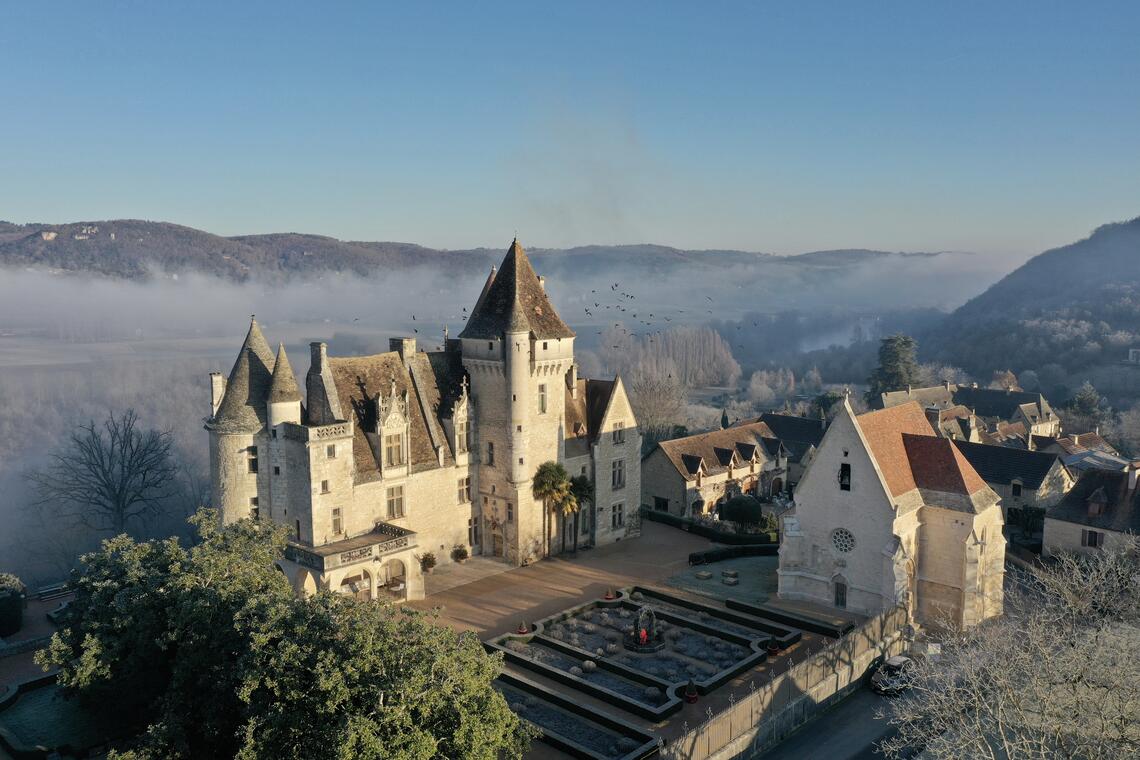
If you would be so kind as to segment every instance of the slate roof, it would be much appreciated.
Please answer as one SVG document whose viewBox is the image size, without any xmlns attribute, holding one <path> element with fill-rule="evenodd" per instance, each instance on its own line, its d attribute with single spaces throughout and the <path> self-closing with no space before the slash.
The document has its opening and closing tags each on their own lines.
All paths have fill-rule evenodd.
<svg viewBox="0 0 1140 760">
<path fill-rule="evenodd" d="M 1047 417 L 1051 419 L 1055 417 L 1050 405 L 1041 394 L 1000 389 L 978 388 L 970 386 L 958 386 L 953 394 L 953 403 L 965 405 L 974 411 L 980 417 L 991 418 L 1012 419 L 1021 405 L 1031 405 L 1043 407 Z"/>
<path fill-rule="evenodd" d="M 723 429 L 660 442 L 658 446 L 681 475 L 688 480 L 696 475 L 698 466 L 702 461 L 707 474 L 714 474 L 726 471 L 733 452 L 744 458 L 744 452 L 758 452 L 760 462 L 769 461 L 773 456 L 770 452 L 778 450 L 780 443 L 766 424 L 762 422 L 754 422 Z"/>
<path fill-rule="evenodd" d="M 764 413 L 757 420 L 766 424 L 773 434 L 783 445 L 793 459 L 800 460 L 813 447 L 817 448 L 824 435 L 825 427 L 820 419 L 791 415 L 772 413 Z"/>
<path fill-rule="evenodd" d="M 453 454 L 439 421 L 441 394 L 432 361 L 425 352 L 416 352 L 406 366 L 398 352 L 393 351 L 369 356 L 329 357 L 329 364 L 342 406 L 352 417 L 354 424 L 353 453 L 358 483 L 378 479 L 382 444 L 377 433 L 376 397 L 381 393 L 385 399 L 390 398 L 394 381 L 397 394 L 408 393 L 407 413 L 409 420 L 409 470 L 413 473 L 439 467 L 434 445 L 443 445 L 445 466 L 454 462 Z M 437 365 L 445 362 L 437 358 Z"/>
<path fill-rule="evenodd" d="M 1055 505 L 1047 511 L 1047 517 L 1102 530 L 1140 533 L 1140 489 L 1128 489 L 1128 473 L 1123 471 L 1089 470 L 1081 474 L 1073 488 Z M 1108 498 L 1102 514 L 1090 516 L 1088 512 L 1088 502 L 1099 490 Z"/>
<path fill-rule="evenodd" d="M 301 395 L 292 369 L 286 354 L 284 344 L 280 343 L 273 369 L 268 397 L 269 403 L 297 402 L 301 401 Z"/>
<path fill-rule="evenodd" d="M 954 441 L 957 448 L 986 483 L 1008 485 L 1019 479 L 1023 486 L 1034 491 L 1040 488 L 1048 474 L 1059 459 L 1056 454 L 975 443 L 964 441 Z"/>
<path fill-rule="evenodd" d="M 565 393 L 565 410 L 564 423 L 565 427 L 566 457 L 574 457 L 588 453 L 590 445 L 597 440 L 605 413 L 616 386 L 615 381 L 578 378 L 577 383 L 577 398 L 573 398 L 570 392 Z"/>
<path fill-rule="evenodd" d="M 250 328 L 228 377 L 224 395 L 216 413 L 207 423 L 207 428 L 220 432 L 258 432 L 267 422 L 266 402 L 268 398 L 274 364 L 273 355 L 255 319 L 251 319 Z"/>
<path fill-rule="evenodd" d="M 860 415 L 855 418 L 868 444 L 872 456 L 878 465 L 892 496 L 899 496 L 917 488 L 969 496 L 989 487 L 951 442 L 936 435 L 918 402 L 909 402 L 904 404 Z"/>
<path fill-rule="evenodd" d="M 953 386 L 940 385 L 921 388 L 909 388 L 902 390 L 886 392 L 882 393 L 880 398 L 881 408 L 889 408 L 914 401 L 924 408 L 930 407 L 943 408 L 953 405 Z"/>
<path fill-rule="evenodd" d="M 1070 434 L 1054 438 L 1036 435 L 1032 437 L 1035 449 L 1043 449 L 1054 447 L 1066 454 L 1074 454 L 1085 451 L 1094 450 L 1118 456 L 1118 451 L 1097 432 L 1089 432 L 1081 434 Z"/>
<path fill-rule="evenodd" d="M 459 338 L 499 339 L 507 332 L 529 332 L 538 340 L 571 338 L 576 335 L 561 319 L 550 302 L 524 250 L 516 239 L 512 243 L 501 265 L 481 295 Z"/>
</svg>

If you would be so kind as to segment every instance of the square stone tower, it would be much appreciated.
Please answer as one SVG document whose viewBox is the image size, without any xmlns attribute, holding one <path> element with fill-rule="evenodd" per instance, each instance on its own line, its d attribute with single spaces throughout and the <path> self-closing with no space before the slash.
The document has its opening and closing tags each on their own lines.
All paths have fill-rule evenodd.
<svg viewBox="0 0 1140 760">
<path fill-rule="evenodd" d="M 574 332 L 559 317 L 546 294 L 544 281 L 536 274 L 522 246 L 515 239 L 500 267 L 491 273 L 460 337 L 463 364 L 470 376 L 479 454 L 478 474 L 479 500 L 490 530 L 484 544 L 508 562 L 522 564 L 547 554 L 546 537 L 552 533 L 551 517 L 531 493 L 533 474 L 542 462 L 563 460 L 566 376 L 573 365 Z"/>
</svg>

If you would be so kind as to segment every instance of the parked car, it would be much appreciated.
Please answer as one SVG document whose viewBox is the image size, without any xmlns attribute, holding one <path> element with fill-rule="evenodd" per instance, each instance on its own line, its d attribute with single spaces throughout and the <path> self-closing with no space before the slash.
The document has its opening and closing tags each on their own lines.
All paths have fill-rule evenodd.
<svg viewBox="0 0 1140 760">
<path fill-rule="evenodd" d="M 915 665 L 913 658 L 902 655 L 896 655 L 885 661 L 872 676 L 870 684 L 872 689 L 877 693 L 887 696 L 895 696 L 908 688 Z"/>
</svg>

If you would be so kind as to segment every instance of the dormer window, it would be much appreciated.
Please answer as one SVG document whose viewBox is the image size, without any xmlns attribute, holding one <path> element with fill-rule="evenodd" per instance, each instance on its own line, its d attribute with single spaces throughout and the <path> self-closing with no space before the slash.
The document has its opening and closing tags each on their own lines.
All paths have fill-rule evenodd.
<svg viewBox="0 0 1140 760">
<path fill-rule="evenodd" d="M 624 421 L 616 421 L 614 425 L 612 433 L 612 441 L 614 445 L 624 443 L 625 437 Z"/>
<path fill-rule="evenodd" d="M 490 341 L 488 343 L 488 351 L 493 353 L 494 349 L 494 343 Z"/>
<path fill-rule="evenodd" d="M 842 463 L 840 467 L 838 477 L 840 490 L 847 491 L 851 491 L 851 467 L 849 463 Z"/>
<path fill-rule="evenodd" d="M 456 448 L 459 453 L 467 452 L 469 447 L 468 434 L 468 424 L 466 420 L 459 420 L 455 422 L 455 428 Z"/>
</svg>

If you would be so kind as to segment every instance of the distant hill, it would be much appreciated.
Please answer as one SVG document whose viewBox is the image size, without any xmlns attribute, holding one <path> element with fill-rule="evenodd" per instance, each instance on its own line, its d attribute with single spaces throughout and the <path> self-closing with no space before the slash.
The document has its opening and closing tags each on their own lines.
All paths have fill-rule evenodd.
<svg viewBox="0 0 1140 760">
<path fill-rule="evenodd" d="M 1029 261 L 953 312 L 946 320 L 922 338 L 925 353 L 973 372 L 987 374 L 995 368 L 1038 369 L 1051 364 L 1068 372 L 1087 372 L 1091 366 L 1118 364 L 1127 357 L 1127 348 L 1140 346 L 1140 218 L 1102 226 L 1084 240 L 1044 252 Z"/>
<path fill-rule="evenodd" d="M 458 272 L 485 270 L 502 257 L 502 249 L 439 250 L 409 243 L 343 241 L 323 236 L 287 233 L 224 237 L 171 223 L 134 220 L 18 225 L 0 221 L 0 266 L 95 274 L 124 279 L 144 279 L 155 274 L 197 272 L 237 281 L 256 279 L 276 280 L 332 272 L 345 272 L 366 275 L 393 269 L 421 267 L 452 267 Z M 706 272 L 727 271 L 732 267 L 773 265 L 781 269 L 793 268 L 807 276 L 821 270 L 859 266 L 870 262 L 917 255 L 861 250 L 816 252 L 786 257 L 732 250 L 685 250 L 659 245 L 594 245 L 563 249 L 527 249 L 546 275 L 600 273 L 631 269 L 638 274 L 670 273 L 689 266 Z M 933 257 L 941 254 L 916 254 Z"/>
</svg>

